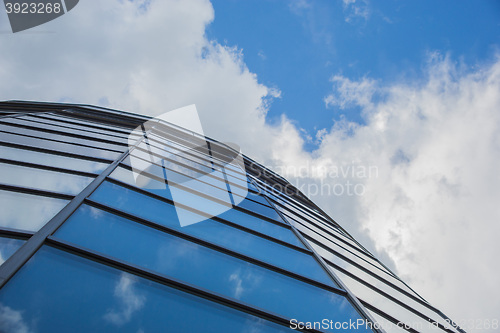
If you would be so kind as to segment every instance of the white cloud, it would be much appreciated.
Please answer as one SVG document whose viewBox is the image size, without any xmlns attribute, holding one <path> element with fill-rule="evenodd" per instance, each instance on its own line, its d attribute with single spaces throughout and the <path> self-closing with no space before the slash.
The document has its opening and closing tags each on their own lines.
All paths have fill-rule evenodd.
<svg viewBox="0 0 500 333">
<path fill-rule="evenodd" d="M 359 19 L 368 20 L 371 13 L 368 0 L 343 0 L 344 10 L 346 14 L 345 21 L 349 23 L 353 22 L 353 20 Z"/>
<path fill-rule="evenodd" d="M 122 273 L 115 287 L 114 295 L 117 300 L 116 306 L 108 310 L 104 317 L 104 319 L 118 326 L 121 326 L 129 322 L 133 314 L 138 311 L 144 306 L 146 299 L 144 295 L 140 295 L 134 288 L 134 285 L 138 279 L 136 277 L 127 273 Z"/>
<path fill-rule="evenodd" d="M 336 77 L 335 82 L 342 82 L 326 100 L 341 105 L 356 103 L 364 108 L 367 124 L 362 126 L 345 123 L 333 128 L 323 139 L 316 163 L 330 155 L 339 161 L 360 159 L 379 168 L 379 176 L 361 180 L 367 192 L 346 205 L 356 207 L 356 213 L 344 213 L 345 218 L 353 218 L 367 231 L 379 250 L 384 251 L 396 262 L 397 269 L 404 280 L 455 319 L 496 318 L 500 308 L 497 280 L 498 269 L 493 254 L 500 251 L 496 236 L 500 230 L 499 221 L 500 178 L 498 171 L 500 161 L 500 61 L 473 72 L 468 72 L 448 59 L 433 55 L 428 70 L 428 79 L 422 83 L 397 84 L 376 88 L 365 83 L 366 79 L 354 83 L 345 78 Z M 374 90 L 386 96 L 385 100 L 377 103 L 370 102 Z M 333 216 L 339 216 L 334 204 L 330 211 Z M 350 125 L 350 134 L 345 135 Z"/>
<path fill-rule="evenodd" d="M 22 315 L 22 311 L 18 311 L 11 308 L 0 303 L 0 332 L 23 333 L 27 333 L 31 332 L 28 326 L 24 320 Z"/>
<path fill-rule="evenodd" d="M 372 79 L 366 77 L 359 81 L 352 81 L 348 78 L 339 75 L 335 75 L 329 80 L 334 83 L 335 91 L 331 94 L 324 98 L 325 106 L 339 106 L 341 110 L 352 105 L 357 105 L 365 108 L 370 108 L 372 102 L 372 98 L 377 89 L 376 82 Z"/>
</svg>

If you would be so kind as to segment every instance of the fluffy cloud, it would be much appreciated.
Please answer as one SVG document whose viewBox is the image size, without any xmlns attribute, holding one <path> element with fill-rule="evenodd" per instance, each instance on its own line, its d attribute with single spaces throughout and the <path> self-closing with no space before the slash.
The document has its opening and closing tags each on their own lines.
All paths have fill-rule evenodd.
<svg viewBox="0 0 500 333">
<path fill-rule="evenodd" d="M 356 81 L 340 76 L 333 76 L 334 91 L 324 99 L 329 107 L 360 107 L 366 120 L 363 125 L 340 121 L 317 133 L 319 148 L 311 153 L 304 150 L 300 126 L 283 116 L 275 125 L 266 124 L 266 113 L 272 99 L 279 97 L 279 92 L 262 85 L 245 65 L 241 51 L 206 39 L 205 29 L 214 18 L 213 8 L 207 0 L 83 2 L 68 14 L 32 31 L 0 35 L 0 99 L 46 100 L 93 104 L 153 115 L 193 103 L 197 104 L 206 134 L 222 141 L 233 141 L 242 146 L 243 152 L 267 165 L 273 166 L 298 185 L 353 234 L 375 251 L 422 295 L 455 318 L 494 318 L 500 311 L 495 264 L 491 254 L 500 251 L 494 236 L 498 233 L 500 182 L 497 170 L 500 160 L 500 96 L 500 61 L 472 71 L 466 71 L 446 58 L 435 57 L 427 69 L 428 77 L 420 82 L 407 82 L 386 86 L 369 78 Z M 362 193 L 347 194 L 350 185 L 357 185 Z M 8 31 L 7 20 L 1 19 L 0 30 Z"/>
<path fill-rule="evenodd" d="M 500 60 L 471 71 L 445 57 L 433 54 L 426 70 L 427 78 L 419 82 L 400 83 L 387 86 L 378 86 L 366 78 L 356 83 L 339 76 L 334 76 L 334 91 L 324 100 L 335 106 L 357 105 L 362 107 L 366 125 L 361 125 L 344 122 L 337 123 L 327 134 L 323 133 L 320 147 L 310 163 L 314 165 L 330 163 L 376 166 L 378 172 L 370 176 L 350 180 L 363 185 L 365 192 L 359 196 L 341 196 L 336 199 L 317 198 L 329 212 L 343 222 L 354 222 L 358 229 L 367 232 L 378 250 L 393 259 L 400 276 L 424 296 L 457 320 L 476 318 L 496 318 L 500 308 L 496 260 L 493 255 L 500 251 L 496 236 L 500 231 L 499 221 L 500 177 L 498 173 L 500 156 Z M 374 93 L 385 97 L 376 102 L 372 101 Z"/>
<path fill-rule="evenodd" d="M 238 136 L 243 144 L 250 146 L 257 131 L 265 125 L 266 102 L 280 95 L 277 91 L 259 84 L 255 75 L 245 67 L 240 49 L 223 46 L 207 39 L 204 34 L 205 28 L 214 18 L 213 9 L 209 1 L 203 0 L 173 1 L 108 1 L 104 3 L 82 2 L 73 11 L 39 28 L 16 34 L 2 34 L 0 46 L 0 99 L 48 100 L 103 105 L 153 115 L 157 115 L 173 109 L 195 103 L 200 111 L 205 133 L 229 142 Z M 6 18 L 0 29 L 9 30 Z M 249 127 L 254 128 L 252 132 L 242 130 Z M 241 133 L 247 133 L 245 139 L 241 138 Z"/>
</svg>

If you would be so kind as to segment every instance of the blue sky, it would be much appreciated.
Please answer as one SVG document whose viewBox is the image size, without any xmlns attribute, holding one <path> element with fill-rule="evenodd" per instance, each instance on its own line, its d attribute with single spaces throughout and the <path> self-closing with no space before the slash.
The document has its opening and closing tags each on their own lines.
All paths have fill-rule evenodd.
<svg viewBox="0 0 500 333">
<path fill-rule="evenodd" d="M 339 0 L 295 1 L 262 0 L 256 1 L 214 0 L 215 19 L 207 28 L 207 36 L 223 44 L 242 49 L 244 60 L 250 71 L 257 73 L 259 82 L 281 90 L 281 98 L 274 100 L 268 114 L 267 122 L 272 122 L 283 113 L 295 121 L 311 136 L 318 130 L 331 125 L 332 119 L 337 120 L 342 116 L 349 120 L 364 123 L 359 107 L 353 106 L 342 109 L 338 107 L 325 107 L 324 98 L 332 89 L 331 76 L 339 74 L 356 81 L 364 77 L 387 83 L 418 79 L 424 75 L 429 53 L 436 52 L 450 55 L 453 60 L 473 69 L 477 64 L 492 61 L 500 43 L 500 2 L 493 0 L 469 1 L 400 1 L 396 0 L 343 2 Z M 316 146 L 308 143 L 306 147 L 312 150 Z"/>
</svg>

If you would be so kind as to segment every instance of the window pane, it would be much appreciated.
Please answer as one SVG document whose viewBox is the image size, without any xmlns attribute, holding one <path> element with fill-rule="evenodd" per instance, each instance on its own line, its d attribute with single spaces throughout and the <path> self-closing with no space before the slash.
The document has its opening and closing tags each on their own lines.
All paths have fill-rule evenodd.
<svg viewBox="0 0 500 333">
<path fill-rule="evenodd" d="M 25 243 L 25 240 L 23 240 L 11 238 L 0 236 L 0 265 L 2 264 L 15 252 Z"/>
<path fill-rule="evenodd" d="M 330 266 L 332 269 L 354 294 L 361 299 L 381 310 L 400 321 L 409 325 L 418 331 L 424 333 L 432 333 L 445 332 L 435 326 L 434 326 L 423 318 L 406 309 L 359 282 Z"/>
<path fill-rule="evenodd" d="M 0 226 L 3 227 L 29 231 L 36 232 L 47 222 L 61 210 L 69 201 L 58 199 L 27 194 L 8 191 L 0 190 L 0 210 L 2 213 L 0 216 Z"/>
<path fill-rule="evenodd" d="M 88 160 L 72 158 L 59 155 L 45 153 L 29 150 L 13 148 L 0 145 L 0 157 L 16 161 L 28 162 L 43 165 L 63 168 L 66 169 L 79 171 L 93 173 L 99 173 L 105 169 L 108 165 L 108 164 Z"/>
<path fill-rule="evenodd" d="M 300 247 L 305 248 L 303 244 L 293 232 L 292 230 L 275 224 L 264 220 L 252 215 L 243 212 L 236 209 L 231 209 L 219 215 L 219 217 L 237 224 L 239 224 L 254 230 L 273 237 L 289 243 Z"/>
<path fill-rule="evenodd" d="M 79 138 L 71 136 L 60 134 L 51 133 L 34 129 L 29 129 L 15 126 L 7 125 L 5 122 L 8 120 L 4 120 L 3 124 L 0 120 L 0 129 L 7 132 L 33 136 L 35 137 L 54 140 L 59 141 L 84 145 L 110 150 L 121 152 L 125 151 L 127 148 L 127 146 L 121 146 L 113 144 L 95 141 L 90 138 Z"/>
<path fill-rule="evenodd" d="M 364 257 L 368 254 L 363 250 L 355 243 L 339 233 L 330 231 L 328 234 L 324 229 L 319 227 L 311 221 L 305 219 L 301 216 L 294 214 L 293 215 L 288 211 L 283 212 L 283 210 L 281 210 L 283 214 L 288 221 L 294 225 L 297 223 L 299 223 L 317 233 L 327 239 Z M 340 237 L 343 241 L 339 240 Z"/>
<path fill-rule="evenodd" d="M 199 178 L 203 178 L 202 181 L 226 191 L 228 181 L 234 195 L 246 195 L 246 188 L 254 188 L 251 184 L 232 177 L 228 177 L 227 182 L 222 172 L 218 170 L 213 170 L 209 167 L 203 166 L 199 164 L 193 163 L 189 165 L 185 164 L 186 160 L 182 161 L 176 161 L 175 155 L 168 156 L 168 159 L 162 155 L 154 153 L 155 150 L 148 151 L 140 149 L 134 149 L 129 157 L 124 160 L 124 164 L 137 169 L 137 165 L 147 165 L 148 172 L 159 175 L 163 178 L 163 172 L 162 167 L 170 170 L 170 177 L 173 182 L 178 182 L 183 181 L 183 175 L 200 180 Z M 134 164 L 130 163 L 132 158 Z"/>
<path fill-rule="evenodd" d="M 18 134 L 0 132 L 0 141 L 11 143 L 19 144 L 32 147 L 36 147 L 65 152 L 88 156 L 92 157 L 109 159 L 114 160 L 119 157 L 121 153 L 105 150 L 81 146 L 73 144 L 53 141 L 37 137 L 30 137 Z"/>
<path fill-rule="evenodd" d="M 49 247 L 43 247 L 0 291 L 0 313 L 7 314 L 0 322 L 2 332 L 12 332 L 14 327 L 17 331 L 30 332 L 175 332 L 204 332 L 214 330 L 218 332 L 241 332 L 254 329 L 260 332 L 284 332 L 290 330 L 286 327 L 277 325 L 267 321 L 191 294 L 132 275 L 104 265 Z"/>
<path fill-rule="evenodd" d="M 173 194 L 171 190 L 173 188 L 169 186 L 167 191 L 167 185 L 151 180 L 144 189 L 169 199 L 189 206 L 196 202 L 195 208 L 210 214 L 265 234 L 290 243 L 302 247 L 303 245 L 293 233 L 290 229 L 286 229 L 277 225 L 254 216 L 235 209 L 231 209 L 231 203 L 227 191 L 224 193 L 220 192 L 218 199 L 225 201 L 225 205 L 213 201 L 196 195 L 183 190 L 179 188 L 175 188 Z M 111 177 L 126 183 L 136 186 L 136 182 L 133 179 L 132 171 L 119 167 L 111 175 Z M 212 190 L 199 190 L 203 193 L 212 195 Z M 166 190 L 155 190 L 162 187 Z M 222 194 L 226 194 L 226 198 L 222 198 Z M 193 179 L 190 183 L 197 182 Z M 164 177 L 157 175 L 162 179 Z M 153 172 L 156 174 L 160 172 Z M 211 186 L 206 184 L 204 186 Z"/>
<path fill-rule="evenodd" d="M 92 199 L 114 208 L 180 231 L 244 254 L 317 280 L 333 286 L 333 282 L 315 259 L 310 255 L 246 232 L 215 221 L 186 210 L 111 183 L 105 182 L 91 195 Z M 196 203 L 191 203 L 196 207 Z"/>
<path fill-rule="evenodd" d="M 308 240 L 310 244 L 317 253 L 327 260 L 345 269 L 354 275 L 359 277 L 373 285 L 378 287 L 386 292 L 388 288 L 393 289 L 390 285 L 384 283 L 358 267 L 351 264 L 342 259 L 331 252 L 320 246 L 314 241 Z M 379 276 L 387 281 L 388 281 L 400 288 L 415 296 L 416 297 L 420 298 L 416 293 L 409 288 L 399 280 L 390 275 L 385 274 L 383 275 L 375 272 L 377 276 Z"/>
<path fill-rule="evenodd" d="M 238 205 L 238 206 L 246 209 L 266 217 L 277 221 L 283 222 L 283 221 L 276 211 L 274 209 L 255 202 L 247 198 L 247 199 L 242 200 Z M 249 195 L 252 196 L 252 194 Z"/>
<path fill-rule="evenodd" d="M 372 311 L 368 310 L 367 310 L 370 314 L 376 321 L 378 326 L 373 326 L 376 328 L 380 328 L 384 329 L 387 333 L 406 333 L 407 331 L 388 320 Z"/>
<path fill-rule="evenodd" d="M 32 188 L 56 192 L 65 194 L 76 195 L 88 185 L 93 179 L 93 178 L 53 171 L 14 165 L 4 163 L 0 163 L 0 183 L 9 185 Z"/>
<path fill-rule="evenodd" d="M 65 132 L 67 131 L 71 131 L 71 133 L 86 135 L 90 135 L 103 139 L 115 141 L 127 144 L 127 135 L 95 128 L 87 125 L 87 126 L 73 124 L 66 122 L 56 121 L 34 116 L 23 116 L 16 119 L 21 119 L 29 121 L 51 125 L 51 128 L 58 129 Z"/>
<path fill-rule="evenodd" d="M 133 130 L 128 129 L 98 122 L 96 122 L 90 119 L 80 120 L 77 118 L 72 117 L 68 115 L 51 113 L 46 113 L 42 114 L 37 114 L 37 117 L 41 117 L 51 119 L 67 122 L 70 122 L 76 124 L 81 124 L 87 126 L 97 127 L 114 132 L 118 132 L 128 134 Z"/>
<path fill-rule="evenodd" d="M 128 220 L 89 206 L 82 206 L 54 235 L 68 241 L 158 272 L 165 275 L 245 302 L 290 318 L 296 318 L 303 321 L 320 321 L 324 318 L 339 320 L 343 318 L 358 318 L 359 316 L 350 304 L 341 296 L 231 256 Z"/>
<path fill-rule="evenodd" d="M 393 276 L 388 273 L 379 269 L 375 266 L 357 256 L 334 243 L 321 236 L 306 228 L 300 224 L 295 224 L 295 227 L 304 234 L 317 241 L 318 243 L 323 244 L 328 248 L 333 250 L 339 253 L 345 257 L 353 261 L 359 265 L 371 271 L 376 272 L 376 274 L 381 274 L 382 271 L 384 276 Z"/>
</svg>

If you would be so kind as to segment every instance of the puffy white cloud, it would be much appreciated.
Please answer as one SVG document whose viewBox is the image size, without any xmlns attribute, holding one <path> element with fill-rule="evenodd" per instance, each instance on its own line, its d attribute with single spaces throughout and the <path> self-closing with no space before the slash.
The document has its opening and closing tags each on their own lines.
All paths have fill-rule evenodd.
<svg viewBox="0 0 500 333">
<path fill-rule="evenodd" d="M 349 23 L 353 23 L 353 20 L 361 18 L 361 19 L 366 20 L 368 19 L 371 13 L 369 6 L 369 2 L 366 0 L 343 0 L 344 10 L 346 14 L 345 21 Z"/>
<path fill-rule="evenodd" d="M 11 308 L 0 303 L 0 329 L 2 332 L 23 333 L 27 333 L 31 332 L 28 326 L 24 320 L 22 315 L 22 311 L 18 311 Z"/>
<path fill-rule="evenodd" d="M 400 276 L 424 296 L 455 319 L 496 318 L 500 308 L 498 289 L 498 268 L 494 254 L 500 251 L 497 239 L 500 215 L 500 178 L 498 171 L 500 160 L 500 60 L 470 72 L 461 65 L 454 64 L 449 58 L 433 54 L 427 70 L 428 77 L 421 82 L 411 82 L 375 87 L 365 79 L 357 82 L 338 76 L 334 77 L 335 91 L 325 99 L 340 105 L 357 104 L 363 108 L 366 125 L 341 122 L 324 135 L 314 163 L 322 163 L 330 157 L 333 161 L 361 161 L 366 165 L 377 166 L 377 176 L 356 179 L 365 189 L 364 196 L 329 198 L 330 206 L 324 199 L 318 198 L 325 208 L 342 223 L 352 221 L 368 233 L 378 250 L 387 253 L 394 261 Z M 383 100 L 374 103 L 371 98 L 374 93 L 385 95 Z M 344 210 L 335 211 L 339 204 L 355 208 L 351 211 Z"/>
<path fill-rule="evenodd" d="M 122 273 L 115 287 L 114 294 L 117 301 L 115 306 L 107 311 L 103 318 L 107 321 L 117 326 L 122 326 L 130 321 L 133 315 L 138 311 L 142 309 L 145 303 L 146 299 L 145 295 L 140 295 L 134 287 L 134 286 L 137 281 L 137 277 L 127 273 Z"/>
</svg>

